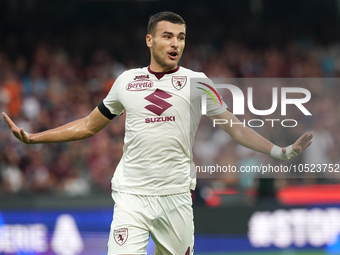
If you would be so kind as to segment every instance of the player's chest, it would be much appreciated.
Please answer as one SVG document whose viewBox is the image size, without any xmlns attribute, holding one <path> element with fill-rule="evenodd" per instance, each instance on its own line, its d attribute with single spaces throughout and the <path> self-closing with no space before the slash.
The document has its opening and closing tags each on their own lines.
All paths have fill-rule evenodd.
<svg viewBox="0 0 340 255">
<path fill-rule="evenodd" d="M 165 113 L 175 112 L 187 107 L 190 103 L 190 85 L 186 76 L 175 76 L 165 77 L 159 80 L 155 78 L 149 78 L 141 76 L 143 78 L 124 82 L 124 87 L 120 91 L 120 100 L 126 110 L 131 113 L 142 114 L 155 114 L 159 116 Z"/>
</svg>

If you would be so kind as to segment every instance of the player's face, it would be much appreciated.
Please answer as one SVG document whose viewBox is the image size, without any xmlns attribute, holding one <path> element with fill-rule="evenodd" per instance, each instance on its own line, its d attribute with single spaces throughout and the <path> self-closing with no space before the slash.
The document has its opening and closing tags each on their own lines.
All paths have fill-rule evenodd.
<svg viewBox="0 0 340 255">
<path fill-rule="evenodd" d="M 176 24 L 166 21 L 162 21 L 157 24 L 156 29 L 153 35 L 148 34 L 146 37 L 147 46 L 150 48 L 151 56 L 151 60 L 150 67 L 152 71 L 159 72 L 163 72 L 170 71 L 176 68 L 179 61 L 182 55 L 184 49 L 185 43 L 185 37 L 186 29 L 184 24 Z"/>
</svg>

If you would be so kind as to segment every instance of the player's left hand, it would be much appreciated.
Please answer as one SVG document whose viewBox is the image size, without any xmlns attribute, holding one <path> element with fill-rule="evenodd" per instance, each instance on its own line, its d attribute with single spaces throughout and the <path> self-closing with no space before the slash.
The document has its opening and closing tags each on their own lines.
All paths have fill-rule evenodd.
<svg viewBox="0 0 340 255">
<path fill-rule="evenodd" d="M 309 132 L 304 134 L 296 140 L 296 142 L 292 145 L 292 149 L 298 154 L 300 154 L 307 148 L 311 145 L 312 141 L 311 141 L 313 137 L 313 132 Z M 282 152 L 285 153 L 286 153 L 286 148 L 282 148 Z"/>
</svg>

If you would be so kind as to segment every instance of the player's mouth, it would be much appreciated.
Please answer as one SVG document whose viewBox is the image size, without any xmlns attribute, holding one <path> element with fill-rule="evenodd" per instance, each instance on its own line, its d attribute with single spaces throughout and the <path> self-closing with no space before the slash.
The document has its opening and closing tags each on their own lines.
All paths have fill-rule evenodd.
<svg viewBox="0 0 340 255">
<path fill-rule="evenodd" d="M 171 51 L 168 53 L 168 57 L 173 60 L 176 60 L 178 56 L 178 52 L 176 51 Z"/>
</svg>

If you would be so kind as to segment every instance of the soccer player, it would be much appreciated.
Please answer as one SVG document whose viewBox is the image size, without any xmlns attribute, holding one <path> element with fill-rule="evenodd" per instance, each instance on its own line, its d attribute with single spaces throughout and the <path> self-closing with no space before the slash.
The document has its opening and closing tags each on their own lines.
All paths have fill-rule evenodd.
<svg viewBox="0 0 340 255">
<path fill-rule="evenodd" d="M 171 12 L 160 12 L 150 17 L 146 39 L 146 43 L 150 50 L 151 58 L 149 67 L 129 70 L 119 76 L 106 97 L 88 116 L 59 127 L 39 133 L 31 134 L 16 126 L 4 112 L 3 116 L 8 126 L 16 138 L 27 144 L 65 142 L 74 141 L 91 137 L 105 127 L 116 116 L 126 111 L 126 130 L 122 158 L 117 167 L 111 182 L 113 198 L 115 202 L 113 219 L 108 245 L 108 254 L 145 254 L 150 232 L 156 244 L 156 254 L 167 254 L 188 255 L 193 253 L 194 235 L 192 204 L 190 189 L 195 189 L 195 176 L 189 173 L 193 166 L 191 154 L 195 132 L 201 117 L 201 102 L 200 98 L 202 91 L 197 89 L 195 94 L 190 92 L 190 78 L 207 78 L 203 73 L 195 72 L 177 65 L 185 47 L 186 25 L 181 16 Z M 252 149 L 282 159 L 287 159 L 298 155 L 311 144 L 312 133 L 303 134 L 293 145 L 284 148 L 280 148 L 256 133 L 251 129 L 242 125 L 220 125 L 237 143 Z M 208 96 L 207 103 L 207 114 L 212 119 L 231 119 L 234 123 L 238 121 L 227 109 L 225 103 L 215 105 Z"/>
</svg>

